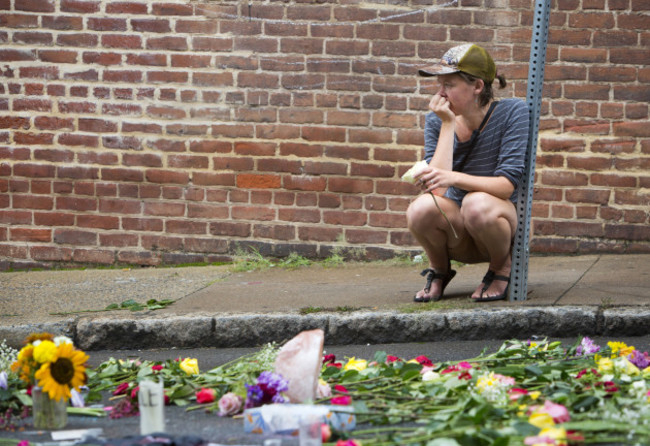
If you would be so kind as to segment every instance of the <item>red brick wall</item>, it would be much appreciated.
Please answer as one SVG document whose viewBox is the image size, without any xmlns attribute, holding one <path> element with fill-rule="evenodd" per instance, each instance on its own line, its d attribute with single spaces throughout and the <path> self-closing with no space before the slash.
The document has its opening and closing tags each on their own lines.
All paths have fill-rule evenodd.
<svg viewBox="0 0 650 446">
<path fill-rule="evenodd" d="M 158 264 L 225 259 L 245 242 L 265 254 L 327 256 L 335 246 L 365 248 L 369 258 L 386 257 L 396 250 L 417 249 L 405 226 L 404 212 L 416 191 L 398 180 L 401 174 L 421 156 L 423 118 L 435 83 L 415 76 L 416 68 L 443 53 L 450 45 L 474 41 L 488 48 L 511 83 L 501 95 L 525 97 L 533 9 L 532 2 L 464 0 L 431 6 L 433 1 L 347 0 L 237 1 L 145 0 L 0 0 L 0 267 L 42 265 L 54 262 Z M 649 252 L 650 140 L 650 57 L 649 6 L 646 0 L 560 0 L 553 2 L 536 181 L 532 250 L 547 252 Z"/>
</svg>

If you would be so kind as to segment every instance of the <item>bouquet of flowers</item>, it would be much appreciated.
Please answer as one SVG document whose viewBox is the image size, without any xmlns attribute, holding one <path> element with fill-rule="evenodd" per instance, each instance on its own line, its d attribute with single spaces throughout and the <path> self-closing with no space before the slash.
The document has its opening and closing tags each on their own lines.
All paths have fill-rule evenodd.
<svg viewBox="0 0 650 446">
<path fill-rule="evenodd" d="M 26 344 L 19 352 L 16 360 L 11 367 L 30 388 L 37 386 L 49 395 L 50 399 L 58 401 L 62 400 L 67 401 L 71 398 L 71 389 L 79 390 L 79 387 L 86 383 L 86 363 L 89 358 L 84 352 L 76 349 L 70 339 L 64 336 L 55 337 L 49 333 L 31 334 L 26 340 Z"/>
</svg>

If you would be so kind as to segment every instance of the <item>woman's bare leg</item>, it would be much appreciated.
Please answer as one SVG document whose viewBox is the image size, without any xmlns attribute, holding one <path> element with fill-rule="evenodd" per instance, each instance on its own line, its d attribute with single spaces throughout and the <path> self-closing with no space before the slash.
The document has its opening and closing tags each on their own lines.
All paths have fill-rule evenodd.
<svg viewBox="0 0 650 446">
<path fill-rule="evenodd" d="M 456 239 L 449 224 L 437 207 L 431 194 L 423 194 L 411 203 L 407 211 L 408 228 L 424 250 L 429 260 L 429 267 L 442 274 L 448 273 L 450 258 L 448 252 L 458 244 L 461 239 Z M 465 236 L 465 232 L 463 228 L 460 210 L 454 201 L 440 196 L 436 197 L 438 203 L 444 211 L 459 237 Z M 442 279 L 435 279 L 427 293 L 424 289 L 417 293 L 416 298 L 429 298 L 440 295 L 442 284 Z"/>
<path fill-rule="evenodd" d="M 474 241 L 476 247 L 489 261 L 489 267 L 495 274 L 509 277 L 511 268 L 511 244 L 517 225 L 516 209 L 513 203 L 508 200 L 503 200 L 488 194 L 478 192 L 468 194 L 463 201 L 461 211 L 466 230 Z M 506 281 L 494 280 L 484 293 L 482 297 L 492 297 L 502 294 L 508 285 Z M 484 285 L 482 282 L 473 293 L 471 298 L 479 298 Z"/>
</svg>

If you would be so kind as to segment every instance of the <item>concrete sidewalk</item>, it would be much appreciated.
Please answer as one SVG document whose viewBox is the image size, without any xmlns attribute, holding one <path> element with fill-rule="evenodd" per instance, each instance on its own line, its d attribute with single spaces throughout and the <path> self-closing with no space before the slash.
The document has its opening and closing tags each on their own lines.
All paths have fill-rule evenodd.
<svg viewBox="0 0 650 446">
<path fill-rule="evenodd" d="M 302 330 L 317 328 L 325 330 L 327 344 L 378 343 L 453 340 L 499 339 L 536 336 L 570 336 L 585 335 L 634 336 L 650 334 L 650 254 L 606 255 L 531 257 L 529 267 L 528 296 L 526 301 L 474 303 L 468 298 L 486 271 L 486 264 L 457 267 L 458 274 L 447 288 L 445 299 L 437 303 L 417 304 L 412 301 L 413 294 L 425 284 L 419 273 L 424 266 L 420 264 L 356 263 L 330 268 L 314 266 L 292 270 L 276 268 L 259 271 L 234 273 L 229 266 L 15 272 L 0 273 L 0 339 L 6 339 L 9 345 L 19 347 L 25 336 L 34 331 L 48 331 L 71 336 L 80 348 L 87 350 L 138 348 L 254 347 L 269 342 L 289 339 Z M 130 299 L 143 304 L 150 299 L 172 299 L 175 303 L 163 309 L 132 312 L 128 310 L 103 311 L 108 305 L 121 303 Z"/>
</svg>

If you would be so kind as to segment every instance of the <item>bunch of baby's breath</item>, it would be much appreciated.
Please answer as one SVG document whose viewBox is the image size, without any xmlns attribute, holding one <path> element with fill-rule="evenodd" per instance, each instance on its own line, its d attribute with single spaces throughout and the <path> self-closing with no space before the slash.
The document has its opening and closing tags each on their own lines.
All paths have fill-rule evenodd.
<svg viewBox="0 0 650 446">
<path fill-rule="evenodd" d="M 262 347 L 260 351 L 257 353 L 256 357 L 258 365 L 260 371 L 273 371 L 274 369 L 276 359 L 279 351 L 277 345 L 274 343 L 268 343 Z"/>
<path fill-rule="evenodd" d="M 6 344 L 6 340 L 3 339 L 0 345 L 0 371 L 5 371 L 9 372 L 12 363 L 16 361 L 18 353 L 18 351 L 11 347 Z"/>
</svg>

